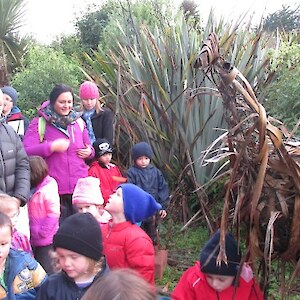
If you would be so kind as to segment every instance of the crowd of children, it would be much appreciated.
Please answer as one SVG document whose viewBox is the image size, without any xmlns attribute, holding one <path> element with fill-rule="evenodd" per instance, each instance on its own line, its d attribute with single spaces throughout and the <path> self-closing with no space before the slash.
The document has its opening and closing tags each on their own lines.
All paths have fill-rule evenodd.
<svg viewBox="0 0 300 300">
<path fill-rule="evenodd" d="M 149 144 L 143 141 L 132 146 L 133 165 L 123 175 L 118 167 L 112 163 L 112 124 L 109 125 L 106 132 L 96 127 L 105 122 L 111 120 L 111 112 L 107 109 L 103 109 L 98 102 L 99 94 L 96 84 L 84 81 L 79 90 L 82 101 L 84 123 L 73 107 L 73 92 L 68 86 L 57 85 L 50 94 L 50 102 L 43 104 L 40 110 L 40 117 L 34 119 L 25 134 L 24 145 L 29 155 L 30 179 L 30 194 L 27 206 L 30 232 L 30 239 L 16 228 L 22 202 L 4 191 L 0 192 L 0 299 L 64 299 L 68 300 L 83 299 L 118 300 L 133 299 L 148 300 L 160 299 L 155 289 L 155 255 L 156 235 L 158 223 L 166 217 L 169 203 L 169 192 L 168 185 L 161 171 L 150 162 L 154 154 Z M 173 300 L 220 299 L 263 299 L 263 295 L 256 284 L 250 267 L 246 264 L 241 265 L 241 254 L 236 242 L 230 234 L 226 235 L 226 252 L 229 264 L 217 266 L 216 261 L 220 237 L 217 231 L 202 249 L 199 261 L 185 272 L 171 296 Z M 75 157 L 76 165 L 71 165 L 71 160 Z"/>
</svg>

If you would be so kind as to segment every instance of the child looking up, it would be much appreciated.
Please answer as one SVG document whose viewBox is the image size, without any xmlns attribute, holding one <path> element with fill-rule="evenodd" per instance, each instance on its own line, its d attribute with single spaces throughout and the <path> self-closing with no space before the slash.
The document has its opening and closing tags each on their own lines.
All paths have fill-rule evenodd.
<svg viewBox="0 0 300 300">
<path fill-rule="evenodd" d="M 6 194 L 0 194 L 0 212 L 8 216 L 10 219 L 12 223 L 12 229 L 13 233 L 12 236 L 11 247 L 16 250 L 19 250 L 27 252 L 31 254 L 32 254 L 32 249 L 28 239 L 26 235 L 16 229 L 16 225 L 18 221 L 20 209 L 20 202 L 15 198 Z"/>
<path fill-rule="evenodd" d="M 231 234 L 226 234 L 225 239 L 225 246 L 227 258 L 227 266 L 223 261 L 219 267 L 216 262 L 216 260 L 220 249 L 219 245 L 220 239 L 220 231 L 217 231 L 207 242 L 201 252 L 199 261 L 192 267 L 185 271 L 175 289 L 171 298 L 174 300 L 207 300 L 214 299 L 225 300 L 229 299 L 244 300 L 263 300 L 263 295 L 255 281 L 253 275 L 251 268 L 246 264 L 240 265 L 241 257 L 239 247 Z M 239 268 L 242 268 L 239 278 L 236 278 L 238 273 Z"/>
<path fill-rule="evenodd" d="M 159 212 L 159 217 L 163 219 L 167 214 L 166 210 L 169 203 L 169 191 L 167 183 L 161 171 L 150 163 L 153 156 L 153 152 L 150 146 L 145 142 L 141 142 L 134 145 L 132 149 L 132 157 L 135 165 L 128 169 L 127 174 L 127 181 L 134 184 L 138 186 L 150 194 L 155 198 L 157 202 L 161 204 L 162 208 Z M 155 245 L 156 243 L 156 227 L 157 219 L 153 220 L 152 216 L 151 218 L 142 221 L 142 227 L 150 237 Z"/>
<path fill-rule="evenodd" d="M 119 169 L 116 165 L 111 163 L 112 157 L 112 149 L 109 143 L 106 139 L 98 139 L 93 143 L 93 147 L 95 151 L 95 156 L 96 160 L 91 164 L 88 173 L 89 175 L 100 179 L 101 184 L 100 187 L 104 200 L 104 206 L 107 202 L 109 197 L 117 187 L 119 184 L 120 179 L 122 179 L 122 175 Z"/>
<path fill-rule="evenodd" d="M 104 253 L 107 259 L 108 264 L 111 269 L 120 268 L 130 268 L 136 270 L 145 280 L 154 285 L 154 249 L 152 241 L 146 233 L 139 227 L 135 223 L 139 222 L 151 216 L 161 209 L 161 205 L 149 194 L 134 184 L 126 183 L 120 185 L 116 192 L 111 195 L 105 208 L 112 216 L 112 221 L 105 226 L 102 231 L 103 235 Z"/>
<path fill-rule="evenodd" d="M 65 219 L 54 236 L 53 245 L 60 266 L 63 271 L 50 275 L 38 292 L 37 299 L 44 300 L 74 300 L 81 299 L 84 294 L 93 283 L 96 278 L 100 277 L 107 272 L 106 264 L 102 254 L 102 238 L 99 225 L 95 218 L 89 213 L 77 213 Z"/>
<path fill-rule="evenodd" d="M 94 216 L 99 223 L 101 227 L 105 224 L 111 219 L 111 215 L 103 209 L 103 205 L 104 201 L 99 187 L 100 183 L 99 178 L 89 177 L 85 177 L 87 178 L 82 178 L 78 180 L 73 193 L 72 200 L 73 205 L 77 208 L 78 212 L 83 213 L 89 212 Z"/>
<path fill-rule="evenodd" d="M 21 251 L 10 249 L 13 230 L 11 220 L 7 215 L 0 213 L 0 299 L 35 299 L 36 293 L 38 289 L 45 279 L 47 275 L 43 269 L 30 255 L 31 254 Z"/>
<path fill-rule="evenodd" d="M 48 175 L 48 167 L 44 159 L 39 156 L 31 156 L 29 159 L 31 174 L 31 196 L 28 205 L 30 232 L 31 236 L 30 241 L 33 248 L 35 259 L 41 264 L 48 274 L 52 274 L 54 272 L 52 264 L 52 260 L 49 252 L 52 248 L 52 243 L 53 237 L 57 230 L 59 225 L 60 209 L 60 201 L 57 183 L 55 179 Z"/>
</svg>

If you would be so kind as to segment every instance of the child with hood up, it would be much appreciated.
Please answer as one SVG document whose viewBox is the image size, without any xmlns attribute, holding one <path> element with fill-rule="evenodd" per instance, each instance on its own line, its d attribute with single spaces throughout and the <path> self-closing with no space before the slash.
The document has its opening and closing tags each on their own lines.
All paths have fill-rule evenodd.
<svg viewBox="0 0 300 300">
<path fill-rule="evenodd" d="M 128 183 L 124 183 L 119 186 L 115 193 L 111 195 L 105 208 L 112 216 L 112 221 L 102 230 L 103 236 L 104 252 L 108 264 L 111 269 L 122 268 L 129 268 L 138 272 L 145 280 L 154 286 L 154 247 L 150 238 L 136 223 L 148 218 L 161 209 L 161 205 L 149 194 L 134 184 Z"/>
<path fill-rule="evenodd" d="M 216 261 L 220 249 L 219 245 L 220 239 L 220 231 L 217 231 L 207 242 L 201 252 L 199 261 L 195 263 L 195 265 L 184 272 L 179 282 L 175 288 L 171 297 L 172 300 L 211 300 L 215 299 L 224 300 L 263 300 L 263 295 L 255 281 L 251 267 L 245 263 L 241 265 L 241 257 L 240 250 L 237 243 L 232 235 L 227 233 L 225 237 L 225 247 L 227 258 L 227 265 L 223 261 L 219 267 Z M 239 276 L 237 279 L 239 268 L 242 268 Z"/>
</svg>

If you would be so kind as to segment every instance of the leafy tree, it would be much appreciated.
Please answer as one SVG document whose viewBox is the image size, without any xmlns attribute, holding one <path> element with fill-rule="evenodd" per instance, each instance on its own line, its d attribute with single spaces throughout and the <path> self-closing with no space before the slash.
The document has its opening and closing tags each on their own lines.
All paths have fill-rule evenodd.
<svg viewBox="0 0 300 300">
<path fill-rule="evenodd" d="M 25 11 L 24 0 L 0 0 L 0 86 L 3 86 L 9 83 L 9 64 L 19 62 L 24 50 L 24 48 L 17 33 L 18 29 L 22 26 L 22 20 L 24 16 Z"/>
<path fill-rule="evenodd" d="M 273 32 L 277 31 L 277 29 L 280 31 L 286 31 L 286 32 L 299 28 L 300 23 L 299 10 L 299 5 L 297 8 L 293 9 L 289 6 L 282 6 L 282 8 L 271 14 L 267 16 L 263 23 L 263 30 L 267 31 L 268 32 Z"/>
<path fill-rule="evenodd" d="M 290 130 L 295 126 L 300 118 L 300 87 L 299 83 L 300 73 L 300 47 L 297 41 L 291 42 L 286 41 L 282 43 L 278 52 L 273 51 L 272 57 L 273 61 L 272 60 L 273 71 L 276 71 L 275 79 L 264 91 L 265 104 L 270 114 L 274 117 L 284 122 Z M 298 135 L 300 132 L 298 129 Z"/>
<path fill-rule="evenodd" d="M 41 103 L 47 99 L 54 84 L 59 83 L 64 83 L 76 89 L 83 78 L 83 75 L 74 61 L 62 53 L 62 50 L 55 50 L 49 47 L 41 46 L 35 46 L 30 49 L 23 62 L 24 67 L 21 68 L 12 78 L 12 83 L 18 91 L 20 95 L 19 106 L 27 116 L 32 117 Z"/>
<path fill-rule="evenodd" d="M 112 15 L 116 12 L 117 2 L 113 0 L 108 1 L 98 9 L 93 5 L 89 6 L 87 12 L 80 18 L 78 18 L 75 24 L 80 41 L 83 47 L 87 49 L 97 49 L 99 43 L 102 38 L 103 32 L 109 21 Z"/>
<path fill-rule="evenodd" d="M 78 35 L 72 34 L 74 35 L 63 35 L 59 37 L 57 37 L 57 39 L 51 43 L 51 46 L 54 50 L 61 51 L 67 56 L 71 56 L 76 55 L 82 51 L 83 51 L 83 49 L 80 40 L 77 36 Z"/>
<path fill-rule="evenodd" d="M 154 1 L 150 0 L 142 1 L 134 1 L 120 0 L 122 1 L 109 0 L 99 8 L 94 6 L 90 6 L 87 13 L 83 17 L 78 19 L 75 24 L 80 41 L 82 45 L 85 49 L 93 49 L 95 50 L 99 48 L 105 51 L 114 47 L 126 37 L 126 43 L 128 44 L 132 43 L 132 39 L 137 36 L 138 24 L 146 24 L 152 28 L 159 26 L 163 23 L 162 21 L 170 20 L 173 10 L 171 1 L 167 0 L 160 0 Z"/>
</svg>

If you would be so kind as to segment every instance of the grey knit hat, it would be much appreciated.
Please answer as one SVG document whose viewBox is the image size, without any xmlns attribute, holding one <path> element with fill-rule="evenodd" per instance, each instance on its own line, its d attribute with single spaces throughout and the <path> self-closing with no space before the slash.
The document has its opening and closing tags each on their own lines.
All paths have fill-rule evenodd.
<svg viewBox="0 0 300 300">
<path fill-rule="evenodd" d="M 3 93 L 4 94 L 9 95 L 13 102 L 13 104 L 15 107 L 17 104 L 18 95 L 16 90 L 13 87 L 9 86 L 5 86 L 1 88 L 1 89 Z"/>
</svg>

